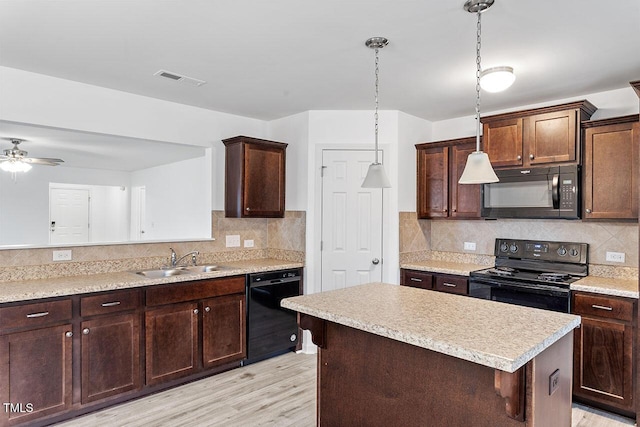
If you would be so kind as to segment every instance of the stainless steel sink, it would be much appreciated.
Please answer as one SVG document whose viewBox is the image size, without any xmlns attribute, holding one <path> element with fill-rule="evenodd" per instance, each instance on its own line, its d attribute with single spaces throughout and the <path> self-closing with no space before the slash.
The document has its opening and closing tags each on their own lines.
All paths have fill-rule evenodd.
<svg viewBox="0 0 640 427">
<path fill-rule="evenodd" d="M 193 266 L 185 267 L 185 270 L 195 273 L 203 273 L 217 271 L 223 268 L 219 267 L 221 266 L 213 265 L 200 265 L 198 266 Z"/>
<path fill-rule="evenodd" d="M 170 268 L 168 269 L 162 269 L 146 270 L 134 272 L 137 274 L 149 278 L 157 278 L 168 277 L 190 273 L 188 271 L 182 268 Z"/>
</svg>

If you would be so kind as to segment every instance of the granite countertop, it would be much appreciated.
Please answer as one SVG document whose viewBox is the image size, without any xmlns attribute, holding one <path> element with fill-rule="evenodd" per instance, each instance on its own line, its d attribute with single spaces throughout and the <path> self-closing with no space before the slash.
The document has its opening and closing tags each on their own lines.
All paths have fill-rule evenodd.
<svg viewBox="0 0 640 427">
<path fill-rule="evenodd" d="M 273 259 L 257 259 L 224 263 L 219 270 L 206 273 L 194 273 L 154 279 L 144 277 L 133 272 L 123 272 L 99 274 L 92 274 L 46 279 L 5 282 L 0 283 L 0 303 L 24 301 L 45 298 L 140 287 L 154 285 L 249 274 L 253 273 L 303 267 L 303 263 L 284 261 Z"/>
<path fill-rule="evenodd" d="M 508 372 L 514 372 L 554 343 L 580 325 L 580 316 L 438 292 L 431 292 L 409 287 L 378 283 L 373 283 L 343 289 L 284 299 L 281 306 L 306 314 L 340 324 Z"/>
<path fill-rule="evenodd" d="M 639 299 L 638 280 L 621 279 L 595 276 L 588 276 L 571 284 L 570 289 L 573 291 L 581 291 L 616 296 Z"/>
<path fill-rule="evenodd" d="M 484 265 L 434 260 L 428 260 L 426 261 L 414 262 L 401 264 L 400 268 L 407 269 L 456 275 L 469 276 L 470 272 L 491 267 L 490 265 Z"/>
</svg>

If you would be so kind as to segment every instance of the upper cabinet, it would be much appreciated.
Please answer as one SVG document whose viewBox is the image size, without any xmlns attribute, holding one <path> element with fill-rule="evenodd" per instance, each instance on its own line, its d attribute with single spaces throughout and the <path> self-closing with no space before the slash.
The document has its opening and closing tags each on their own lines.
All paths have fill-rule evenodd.
<svg viewBox="0 0 640 427">
<path fill-rule="evenodd" d="M 480 185 L 459 185 L 458 181 L 464 169 L 468 155 L 475 150 L 475 137 L 454 140 L 417 144 L 417 214 L 419 219 L 434 218 L 480 218 Z"/>
<path fill-rule="evenodd" d="M 580 163 L 580 123 L 589 119 L 597 108 L 589 102 L 584 100 L 577 102 L 483 117 L 483 149 L 488 155 L 492 164 L 496 168 L 527 167 L 557 163 Z"/>
<path fill-rule="evenodd" d="M 225 216 L 235 218 L 258 218 L 283 217 L 285 208 L 285 182 L 286 148 L 288 144 L 243 136 L 222 140 L 226 147 L 225 166 Z"/>
<path fill-rule="evenodd" d="M 640 128 L 637 114 L 622 117 L 584 122 L 582 126 L 584 130 L 584 163 L 583 167 L 584 187 L 584 206 L 583 219 L 638 219 L 638 183 L 637 179 L 639 168 Z"/>
</svg>

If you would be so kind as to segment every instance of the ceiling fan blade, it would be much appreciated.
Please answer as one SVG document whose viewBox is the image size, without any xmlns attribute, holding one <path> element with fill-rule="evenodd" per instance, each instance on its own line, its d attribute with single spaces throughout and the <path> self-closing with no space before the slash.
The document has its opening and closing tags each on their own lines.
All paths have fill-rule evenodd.
<svg viewBox="0 0 640 427">
<path fill-rule="evenodd" d="M 53 166 L 57 166 L 59 163 L 63 163 L 64 161 L 60 159 L 52 158 L 32 158 L 28 157 L 30 158 L 22 158 L 21 160 L 27 163 Z"/>
</svg>

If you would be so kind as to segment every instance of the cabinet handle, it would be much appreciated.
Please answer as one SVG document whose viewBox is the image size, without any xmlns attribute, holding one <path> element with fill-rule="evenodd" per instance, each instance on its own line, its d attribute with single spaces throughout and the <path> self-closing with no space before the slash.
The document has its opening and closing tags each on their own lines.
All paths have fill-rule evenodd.
<svg viewBox="0 0 640 427">
<path fill-rule="evenodd" d="M 82 332 L 84 335 L 88 335 L 90 332 L 89 328 L 84 328 Z"/>
<path fill-rule="evenodd" d="M 530 154 L 529 157 L 529 159 L 533 160 L 535 158 L 534 154 Z"/>
<path fill-rule="evenodd" d="M 424 280 L 417 278 L 412 278 L 414 277 L 410 278 L 411 281 L 417 282 L 421 282 Z"/>
<path fill-rule="evenodd" d="M 71 338 L 73 336 L 73 332 L 69 331 L 68 330 L 65 334 L 65 335 L 67 338 Z"/>
<path fill-rule="evenodd" d="M 596 305 L 594 304 L 593 303 L 592 308 L 597 309 L 609 311 L 611 311 L 614 309 L 611 307 L 599 305 Z"/>
<path fill-rule="evenodd" d="M 121 302 L 119 301 L 114 301 L 112 302 L 106 302 L 101 304 L 102 307 L 108 307 L 117 306 L 121 304 Z"/>
<path fill-rule="evenodd" d="M 49 315 L 49 312 L 47 311 L 45 312 L 34 313 L 28 314 L 25 316 L 28 318 L 36 318 L 43 317 Z"/>
<path fill-rule="evenodd" d="M 211 309 L 208 305 L 206 308 L 205 306 L 205 312 L 207 312 L 207 313 L 211 311 Z"/>
<path fill-rule="evenodd" d="M 198 314 L 199 312 L 199 310 L 198 309 L 194 309 L 193 312 L 194 314 Z"/>
<path fill-rule="evenodd" d="M 586 213 L 590 213 L 593 211 L 591 209 L 587 208 L 586 211 Z"/>
<path fill-rule="evenodd" d="M 450 283 L 445 282 L 444 281 L 443 286 L 449 287 L 453 287 L 453 288 L 457 287 L 457 285 Z"/>
<path fill-rule="evenodd" d="M 520 155 L 518 155 L 517 158 L 517 160 L 522 160 L 522 156 Z"/>
</svg>

